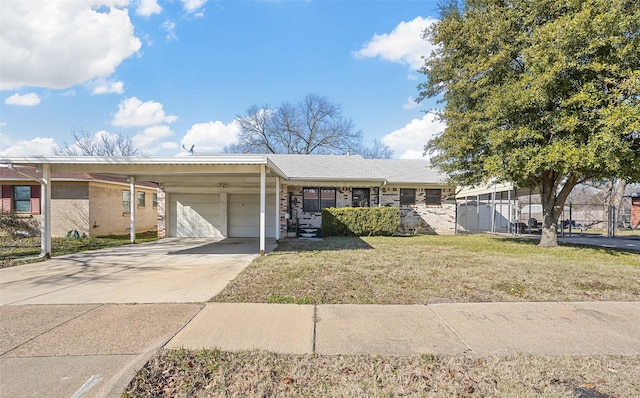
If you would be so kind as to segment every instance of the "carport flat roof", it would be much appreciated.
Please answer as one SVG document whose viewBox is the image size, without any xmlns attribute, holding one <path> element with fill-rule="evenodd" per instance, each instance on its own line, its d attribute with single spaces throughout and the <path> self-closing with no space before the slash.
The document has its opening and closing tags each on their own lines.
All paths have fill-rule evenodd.
<svg viewBox="0 0 640 398">
<path fill-rule="evenodd" d="M 38 167 L 43 164 L 51 164 L 53 172 L 73 172 L 80 171 L 101 174 L 110 174 L 128 176 L 151 176 L 159 174 L 188 174 L 193 173 L 197 174 L 213 172 L 206 166 L 256 166 L 265 165 L 271 169 L 272 173 L 285 177 L 275 164 L 269 160 L 267 155 L 247 154 L 237 155 L 212 155 L 149 157 L 142 156 L 128 157 L 94 156 L 36 156 L 0 158 L 0 163 L 17 166 Z M 246 168 L 238 172 L 257 172 L 252 168 Z"/>
<path fill-rule="evenodd" d="M 105 165 L 105 164 L 120 165 L 202 165 L 219 164 L 223 165 L 242 164 L 249 164 L 253 165 L 268 164 L 268 160 L 267 155 L 257 155 L 247 154 L 245 155 L 213 155 L 181 156 L 148 157 L 138 156 L 133 157 L 89 156 L 36 156 L 0 158 L 0 163 L 35 166 L 45 163 L 54 165 L 60 164 Z"/>
<path fill-rule="evenodd" d="M 108 174 L 146 178 L 156 177 L 160 175 L 172 175 L 224 173 L 235 174 L 258 174 L 257 166 L 264 165 L 270 169 L 271 173 L 290 181 L 365 181 L 381 183 L 426 184 L 447 185 L 446 177 L 431 166 L 428 161 L 418 160 L 384 159 L 365 159 L 358 155 L 308 155 L 286 154 L 223 154 L 221 155 L 206 155 L 159 157 L 49 156 L 37 156 L 0 158 L 0 163 L 21 166 L 37 167 L 43 164 L 50 164 L 52 172 L 73 172 L 80 171 L 99 174 Z M 208 166 L 218 166 L 214 170 Z"/>
</svg>

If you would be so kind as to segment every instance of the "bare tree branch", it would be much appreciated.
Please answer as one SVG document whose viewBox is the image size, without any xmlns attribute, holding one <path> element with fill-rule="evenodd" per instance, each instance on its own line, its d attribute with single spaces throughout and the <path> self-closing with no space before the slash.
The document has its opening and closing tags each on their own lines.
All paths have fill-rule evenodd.
<svg viewBox="0 0 640 398">
<path fill-rule="evenodd" d="M 237 117 L 242 130 L 238 146 L 246 153 L 277 153 L 300 154 L 339 154 L 346 153 L 349 149 L 359 148 L 362 134 L 355 126 L 351 120 L 344 117 L 340 106 L 331 102 L 325 97 L 314 94 L 308 94 L 300 103 L 293 105 L 286 102 L 273 111 L 266 106 L 260 108 L 254 105 L 250 107 L 244 115 Z"/>
</svg>

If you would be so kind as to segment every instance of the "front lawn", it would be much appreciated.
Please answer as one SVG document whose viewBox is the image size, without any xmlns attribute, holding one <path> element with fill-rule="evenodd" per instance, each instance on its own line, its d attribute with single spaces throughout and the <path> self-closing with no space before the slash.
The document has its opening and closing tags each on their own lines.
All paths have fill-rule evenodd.
<svg viewBox="0 0 640 398">
<path fill-rule="evenodd" d="M 272 254 L 255 260 L 213 300 L 229 302 L 400 304 L 424 304 L 442 302 L 508 301 L 549 301 L 640 300 L 640 254 L 604 249 L 564 246 L 553 249 L 540 249 L 532 241 L 481 236 L 417 236 L 413 237 L 329 238 L 319 241 L 283 241 Z M 164 350 L 155 354 L 125 390 L 122 397 L 300 397 L 483 397 L 487 396 L 542 397 L 621 397 L 640 395 L 640 357 L 595 355 L 554 357 L 541 355 L 475 356 L 470 353 L 451 355 L 426 355 L 412 357 L 294 355 L 277 354 L 260 351 L 222 352 L 215 350 Z"/>
<path fill-rule="evenodd" d="M 563 246 L 553 249 L 541 249 L 531 240 L 474 235 L 466 236 L 367 237 L 359 238 L 327 238 L 321 241 L 292 240 L 280 243 L 278 249 L 269 255 L 255 260 L 212 301 L 222 302 L 279 302 L 327 304 L 421 304 L 449 302 L 554 301 L 640 301 L 640 254 L 609 249 Z"/>
</svg>

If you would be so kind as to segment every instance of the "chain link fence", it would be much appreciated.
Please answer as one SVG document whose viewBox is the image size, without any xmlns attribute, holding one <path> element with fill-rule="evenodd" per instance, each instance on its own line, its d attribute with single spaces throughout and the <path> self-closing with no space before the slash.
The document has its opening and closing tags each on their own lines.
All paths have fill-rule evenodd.
<svg viewBox="0 0 640 398">
<path fill-rule="evenodd" d="M 543 216 L 542 207 L 538 195 L 518 195 L 514 192 L 498 192 L 463 198 L 457 201 L 456 221 L 456 233 L 488 233 L 509 234 L 536 234 L 541 232 Z M 566 203 L 558 222 L 558 232 L 560 236 L 579 234 L 597 234 L 613 237 L 621 233 L 640 234 L 639 226 L 632 225 L 631 210 L 631 200 L 626 197 L 618 207 L 597 203 L 581 201 L 577 202 L 570 200 Z"/>
</svg>

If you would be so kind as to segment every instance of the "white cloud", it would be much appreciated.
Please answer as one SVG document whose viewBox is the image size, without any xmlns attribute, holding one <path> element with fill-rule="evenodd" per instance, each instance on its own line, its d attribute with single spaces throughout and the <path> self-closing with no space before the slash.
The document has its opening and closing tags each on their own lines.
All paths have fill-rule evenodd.
<svg viewBox="0 0 640 398">
<path fill-rule="evenodd" d="M 406 103 L 403 106 L 403 108 L 408 110 L 413 109 L 419 106 L 419 105 L 415 100 L 413 97 L 409 96 Z"/>
<path fill-rule="evenodd" d="M 124 99 L 118 106 L 118 112 L 113 116 L 112 124 L 118 126 L 148 126 L 171 123 L 177 120 L 177 116 L 173 115 L 166 115 L 163 109 L 163 105 L 159 102 L 151 101 L 143 102 L 135 97 Z"/>
<path fill-rule="evenodd" d="M 408 124 L 402 128 L 394 131 L 381 139 L 382 143 L 392 148 L 399 158 L 404 159 L 410 159 L 423 158 L 423 148 L 429 140 L 446 129 L 446 124 L 438 119 L 434 113 L 430 112 L 424 115 L 422 119 L 414 119 Z"/>
<path fill-rule="evenodd" d="M 200 8 L 208 1 L 206 0 L 181 0 L 184 8 L 187 13 L 195 13 L 200 10 Z"/>
<path fill-rule="evenodd" d="M 0 53 L 2 53 L 2 75 L 0 79 L 0 89 L 13 89 L 22 86 L 34 86 L 61 89 L 81 83 L 95 77 L 111 75 L 122 61 L 138 51 L 142 44 L 134 34 L 134 27 L 128 15 L 128 0 L 84 0 L 80 1 L 3 1 L 0 16 Z"/>
<path fill-rule="evenodd" d="M 165 37 L 167 41 L 168 42 L 173 40 L 177 41 L 179 39 L 178 38 L 175 32 L 176 24 L 172 21 L 168 19 L 161 25 L 161 26 L 164 31 L 166 32 L 166 36 Z"/>
<path fill-rule="evenodd" d="M 14 157 L 19 156 L 47 156 L 53 154 L 53 148 L 56 144 L 55 139 L 48 137 L 37 137 L 31 140 L 22 140 L 14 141 L 7 135 L 0 133 L 0 142 L 6 143 L 0 146 L 0 156 L 10 156 Z"/>
<path fill-rule="evenodd" d="M 135 135 L 132 139 L 134 145 L 138 148 L 140 148 L 143 153 L 148 154 L 152 154 L 158 152 L 163 149 L 169 149 L 171 148 L 166 148 L 168 143 L 170 147 L 177 147 L 177 144 L 173 142 L 160 142 L 164 139 L 173 135 L 174 133 L 169 126 L 163 125 L 159 125 L 146 128 L 142 133 Z"/>
<path fill-rule="evenodd" d="M 165 142 L 161 142 L 159 145 L 161 149 L 166 150 L 173 149 L 177 149 L 178 147 L 178 143 L 172 141 L 169 141 Z"/>
<path fill-rule="evenodd" d="M 41 101 L 40 97 L 35 93 L 30 93 L 21 95 L 17 93 L 10 96 L 5 99 L 4 103 L 8 105 L 29 106 L 37 106 Z"/>
<path fill-rule="evenodd" d="M 97 78 L 92 82 L 88 85 L 93 86 L 92 94 L 96 95 L 105 94 L 122 94 L 124 91 L 124 83 L 121 81 L 112 81 L 108 79 L 102 78 Z"/>
<path fill-rule="evenodd" d="M 423 30 L 437 20 L 430 18 L 417 17 L 409 22 L 402 22 L 394 28 L 392 32 L 387 34 L 376 34 L 358 51 L 353 54 L 359 58 L 372 58 L 379 57 L 385 60 L 400 63 L 407 64 L 414 69 L 419 69 L 423 64 L 422 56 L 430 56 L 433 47 L 431 43 L 423 39 Z"/>
<path fill-rule="evenodd" d="M 144 17 L 148 17 L 154 14 L 158 14 L 162 12 L 162 8 L 157 2 L 157 0 L 138 0 L 136 10 L 136 14 Z"/>
<path fill-rule="evenodd" d="M 240 128 L 236 121 L 226 124 L 220 121 L 211 121 L 206 123 L 194 124 L 181 141 L 182 145 L 190 149 L 193 144 L 196 153 L 221 153 L 224 147 L 238 142 L 238 137 L 240 132 Z"/>
</svg>

